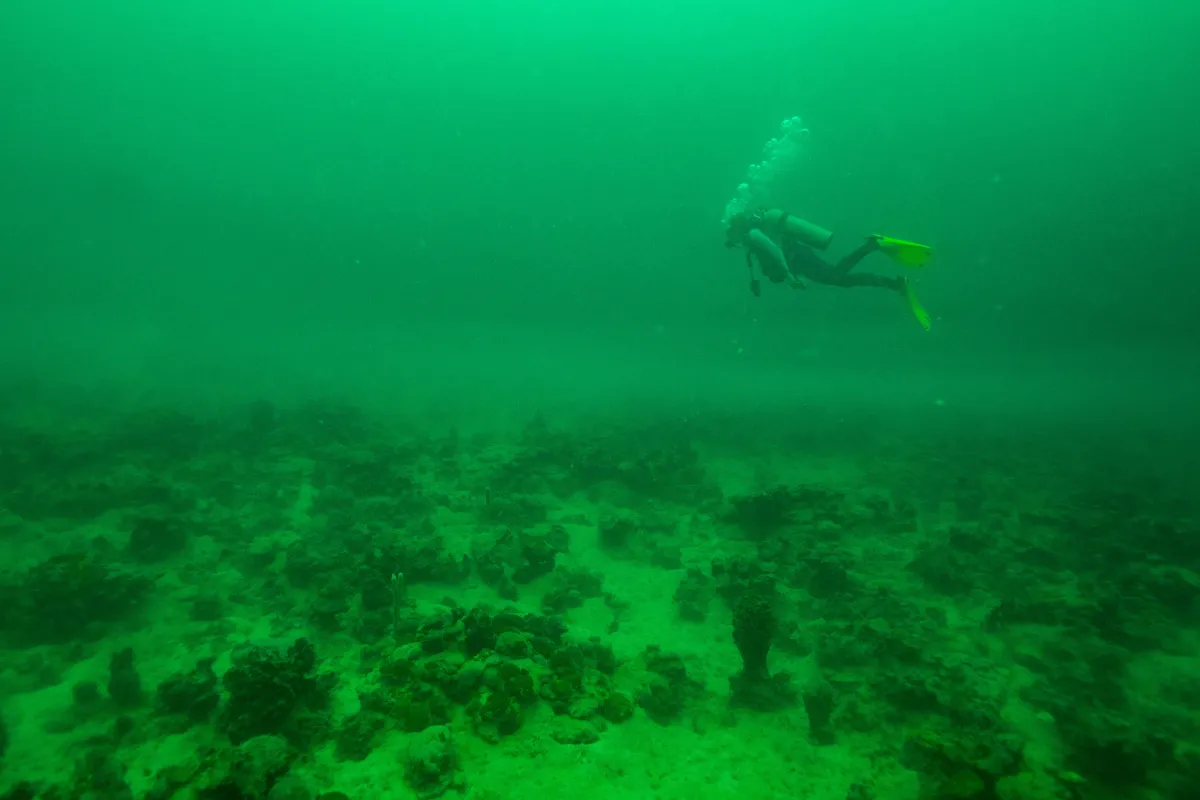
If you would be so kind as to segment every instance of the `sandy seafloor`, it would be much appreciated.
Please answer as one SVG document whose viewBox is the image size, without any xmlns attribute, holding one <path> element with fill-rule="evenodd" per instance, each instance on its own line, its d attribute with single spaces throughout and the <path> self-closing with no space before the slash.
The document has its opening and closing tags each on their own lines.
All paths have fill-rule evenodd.
<svg viewBox="0 0 1200 800">
<path fill-rule="evenodd" d="M 202 793 L 204 760 L 231 749 L 213 718 L 180 733 L 163 733 L 156 722 L 155 686 L 209 656 L 219 677 L 245 642 L 285 647 L 300 636 L 314 643 L 321 672 L 336 674 L 325 740 L 290 756 L 289 774 L 310 793 L 339 792 L 350 798 L 417 797 L 406 780 L 406 754 L 416 734 L 385 729 L 363 761 L 338 759 L 332 733 L 360 707 L 359 692 L 379 685 L 376 670 L 362 660 L 365 646 L 386 652 L 403 644 L 356 634 L 357 596 L 339 615 L 340 631 L 310 624 L 311 590 L 289 585 L 286 562 L 297 549 L 335 536 L 320 508 L 332 464 L 356 463 L 411 480 L 447 553 L 468 557 L 495 542 L 502 530 L 482 509 L 513 495 L 546 509 L 540 529 L 559 525 L 570 537 L 553 573 L 519 586 L 517 601 L 503 600 L 475 569 L 462 583 L 412 582 L 407 593 L 417 613 L 436 616 L 447 597 L 466 609 L 482 604 L 534 613 L 558 572 L 578 568 L 602 575 L 604 593 L 564 612 L 569 638 L 609 642 L 620 664 L 611 684 L 636 699 L 646 682 L 637 660 L 648 645 L 679 655 L 701 687 L 672 724 L 655 723 L 641 708 L 619 725 L 595 719 L 596 742 L 564 745 L 551 736 L 556 718 L 544 701 L 531 706 L 520 729 L 493 744 L 479 739 L 460 705 L 449 723 L 459 758 L 450 798 L 777 798 L 913 800 L 924 797 L 1035 798 L 1179 797 L 1197 769 L 1197 724 L 1187 704 L 1200 695 L 1194 601 L 1200 552 L 1180 538 L 1200 536 L 1181 444 L 1150 437 L 1098 437 L 1096 428 L 974 426 L 969 419 L 895 425 L 882 413 L 838 425 L 822 414 L 764 428 L 727 418 L 545 421 L 560 448 L 614 452 L 609 479 L 563 493 L 576 463 L 554 462 L 519 491 L 493 489 L 496 470 L 537 448 L 528 430 L 455 437 L 331 403 L 327 409 L 233 408 L 198 418 L 168 410 L 8 413 L 5 420 L 5 487 L 0 499 L 4 584 L 18 592 L 26 570 L 55 555 L 75 553 L 154 580 L 138 608 L 70 642 L 19 646 L 7 641 L 0 674 L 8 736 L 1 786 L 75 786 L 63 796 L 146 798 L 171 775 L 175 797 L 234 796 Z M 674 596 L 689 567 L 708 575 L 715 558 L 769 562 L 779 625 L 768 663 L 801 690 L 830 680 L 839 687 L 834 743 L 815 741 L 804 702 L 764 712 L 730 706 L 730 678 L 742 669 L 730 605 L 713 595 L 703 622 L 682 619 Z M 750 536 L 731 514 L 731 500 L 780 487 L 816 487 L 835 493 L 850 510 L 877 501 L 915 509 L 913 520 L 879 529 L 854 518 L 822 519 L 803 510 L 766 536 Z M 905 625 L 870 606 L 870 596 L 896 597 L 936 623 L 895 662 L 885 646 L 842 671 L 826 662 L 825 637 Z M 622 468 L 664 448 L 692 454 L 708 485 L 701 503 L 648 495 L 621 482 Z M 180 551 L 149 562 L 129 557 L 130 519 L 163 507 L 130 499 L 148 485 L 165 486 L 187 537 Z M 104 696 L 112 653 L 132 646 L 146 700 L 137 708 L 117 709 L 107 695 L 83 710 L 72 688 L 91 680 Z M 847 566 L 853 585 L 836 603 L 800 583 L 805 558 L 833 558 Z M 647 521 L 628 549 L 601 548 L 597 522 L 612 513 Z M 77 763 L 99 751 L 128 788 L 83 788 Z M 891 681 L 929 685 L 941 704 L 908 706 L 888 691 Z M 930 730 L 971 742 L 946 744 L 933 759 L 913 752 Z M 199 595 L 218 596 L 222 614 L 198 621 L 188 609 Z M 1005 758 L 969 754 L 985 734 L 1005 743 Z M 95 494 L 98 484 L 112 505 L 74 504 L 72 493 Z M 265 426 L 252 456 L 239 452 L 254 425 Z M 115 740 L 111 730 L 120 715 L 133 718 L 133 732 Z M 321 425 L 335 414 L 347 426 L 331 437 Z M 1090 663 L 1117 663 L 1118 677 L 1100 676 Z M 969 551 L 952 542 L 955 531 L 972 531 Z"/>
</svg>

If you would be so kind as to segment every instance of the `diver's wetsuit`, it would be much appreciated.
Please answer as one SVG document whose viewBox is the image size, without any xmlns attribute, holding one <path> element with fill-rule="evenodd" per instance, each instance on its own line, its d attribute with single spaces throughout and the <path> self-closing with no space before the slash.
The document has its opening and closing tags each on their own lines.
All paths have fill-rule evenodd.
<svg viewBox="0 0 1200 800">
<path fill-rule="evenodd" d="M 787 252 L 788 264 L 793 273 L 817 283 L 846 288 L 860 286 L 871 286 L 891 289 L 895 291 L 904 291 L 904 278 L 886 276 L 870 273 L 856 273 L 852 272 L 862 259 L 880 247 L 873 239 L 869 239 L 834 265 L 829 264 L 812 248 L 800 242 L 793 242 Z"/>
</svg>

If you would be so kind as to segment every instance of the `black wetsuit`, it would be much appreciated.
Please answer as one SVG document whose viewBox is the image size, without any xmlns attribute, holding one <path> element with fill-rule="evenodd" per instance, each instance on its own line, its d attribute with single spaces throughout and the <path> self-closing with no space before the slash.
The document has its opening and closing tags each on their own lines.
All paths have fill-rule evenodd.
<svg viewBox="0 0 1200 800">
<path fill-rule="evenodd" d="M 787 251 L 788 265 L 794 274 L 817 283 L 846 288 L 860 286 L 871 286 L 901 291 L 905 288 L 901 277 L 891 277 L 870 273 L 857 273 L 853 271 L 862 259 L 879 248 L 875 240 L 870 239 L 835 264 L 829 264 L 812 248 L 800 242 L 792 242 Z"/>
</svg>

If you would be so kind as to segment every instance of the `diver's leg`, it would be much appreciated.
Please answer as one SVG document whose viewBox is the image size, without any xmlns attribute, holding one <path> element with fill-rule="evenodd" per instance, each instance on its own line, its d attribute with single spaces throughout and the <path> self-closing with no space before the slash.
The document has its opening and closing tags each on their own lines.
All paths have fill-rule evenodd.
<svg viewBox="0 0 1200 800">
<path fill-rule="evenodd" d="M 840 274 L 847 274 L 852 270 L 869 254 L 879 249 L 879 245 L 877 241 L 874 237 L 869 237 L 855 250 L 840 260 L 833 269 Z"/>
<path fill-rule="evenodd" d="M 870 273 L 843 273 L 822 276 L 828 279 L 821 282 L 833 286 L 848 288 L 866 286 L 890 289 L 894 291 L 903 292 L 906 286 L 904 277 L 891 277 Z"/>
</svg>

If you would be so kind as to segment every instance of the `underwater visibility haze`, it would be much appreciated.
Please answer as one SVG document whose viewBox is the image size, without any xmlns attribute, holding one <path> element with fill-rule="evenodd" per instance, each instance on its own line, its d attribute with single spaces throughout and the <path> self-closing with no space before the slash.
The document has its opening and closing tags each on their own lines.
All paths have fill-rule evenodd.
<svg viewBox="0 0 1200 800">
<path fill-rule="evenodd" d="M 0 5 L 0 799 L 287 798 L 797 798 L 835 800 L 1193 800 L 1200 777 L 1200 278 L 1193 267 L 1200 202 L 1195 50 L 1200 8 L 1187 3 L 713 2 L 428 2 L 8 0 Z"/>
</svg>

